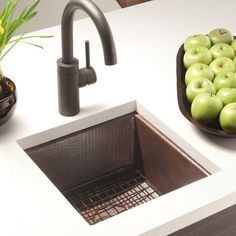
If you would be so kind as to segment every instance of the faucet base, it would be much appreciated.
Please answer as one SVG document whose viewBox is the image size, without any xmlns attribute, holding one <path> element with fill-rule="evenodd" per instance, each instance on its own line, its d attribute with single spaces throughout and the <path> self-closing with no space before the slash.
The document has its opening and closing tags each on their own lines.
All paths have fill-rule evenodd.
<svg viewBox="0 0 236 236">
<path fill-rule="evenodd" d="M 67 64 L 63 63 L 62 58 L 61 58 L 57 60 L 57 64 L 58 86 L 58 94 L 59 110 L 60 114 L 61 114 L 65 116 L 73 116 L 79 113 L 80 109 L 79 102 L 79 92 L 78 85 L 79 67 L 79 63 L 77 59 L 75 58 L 73 59 L 73 63 L 69 64 Z"/>
</svg>

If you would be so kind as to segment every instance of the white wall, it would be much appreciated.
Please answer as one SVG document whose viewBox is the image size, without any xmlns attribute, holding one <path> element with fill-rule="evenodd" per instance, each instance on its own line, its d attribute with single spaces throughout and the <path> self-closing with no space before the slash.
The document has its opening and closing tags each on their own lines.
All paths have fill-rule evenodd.
<svg viewBox="0 0 236 236">
<path fill-rule="evenodd" d="M 38 13 L 38 15 L 34 18 L 33 18 L 29 24 L 22 27 L 23 28 L 18 31 L 19 34 L 27 32 L 33 31 L 44 28 L 60 24 L 62 13 L 65 6 L 69 1 L 70 0 L 41 0 L 41 1 L 37 9 Z M 120 8 L 120 7 L 116 1 L 117 0 L 93 0 L 99 7 L 103 12 L 106 12 Z M 20 0 L 19 3 L 16 13 L 18 12 L 19 13 L 29 1 L 30 0 Z M 9 0 L 0 0 L 0 11 L 2 10 L 5 5 L 8 1 Z M 82 12 L 78 12 L 80 13 L 76 13 L 75 18 L 80 18 L 87 17 L 85 16 L 87 15 Z"/>
</svg>

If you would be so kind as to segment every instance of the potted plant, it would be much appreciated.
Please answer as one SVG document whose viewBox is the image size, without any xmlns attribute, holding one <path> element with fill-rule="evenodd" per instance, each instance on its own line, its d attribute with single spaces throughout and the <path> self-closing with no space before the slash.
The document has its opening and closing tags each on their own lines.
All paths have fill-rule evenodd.
<svg viewBox="0 0 236 236">
<path fill-rule="evenodd" d="M 32 43 L 27 40 L 34 38 L 47 38 L 52 36 L 47 36 L 29 35 L 25 36 L 25 34 L 14 37 L 17 30 L 23 25 L 27 22 L 31 20 L 37 13 L 35 10 L 41 0 L 37 0 L 27 5 L 20 14 L 17 18 L 13 19 L 15 11 L 20 0 L 9 0 L 8 2 L 0 14 L 0 125 L 6 122 L 13 114 L 16 102 L 16 87 L 13 81 L 6 77 L 3 73 L 1 66 L 1 64 L 6 55 L 12 50 L 17 43 L 25 43 L 34 46 L 42 48 L 41 46 Z"/>
</svg>

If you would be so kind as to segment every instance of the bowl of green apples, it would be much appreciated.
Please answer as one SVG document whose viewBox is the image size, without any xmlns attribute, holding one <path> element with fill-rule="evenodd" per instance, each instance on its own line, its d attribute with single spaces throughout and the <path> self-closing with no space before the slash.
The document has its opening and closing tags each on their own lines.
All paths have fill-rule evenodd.
<svg viewBox="0 0 236 236">
<path fill-rule="evenodd" d="M 218 28 L 211 31 L 207 34 L 198 34 L 188 36 L 180 47 L 177 54 L 177 95 L 179 108 L 181 112 L 190 122 L 203 131 L 216 135 L 226 137 L 236 137 L 236 39 L 228 29 Z"/>
</svg>

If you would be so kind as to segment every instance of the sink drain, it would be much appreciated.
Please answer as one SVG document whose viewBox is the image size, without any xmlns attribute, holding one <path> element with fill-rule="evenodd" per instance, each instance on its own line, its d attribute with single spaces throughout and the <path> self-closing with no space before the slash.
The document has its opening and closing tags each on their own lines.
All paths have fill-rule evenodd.
<svg viewBox="0 0 236 236">
<path fill-rule="evenodd" d="M 119 170 L 114 173 L 105 176 L 72 189 L 68 190 L 64 193 L 65 196 L 90 225 L 95 224 L 106 219 L 116 215 L 129 209 L 159 197 L 157 191 L 153 185 L 143 176 L 141 172 L 137 170 L 136 171 L 128 172 L 123 170 Z"/>
</svg>

